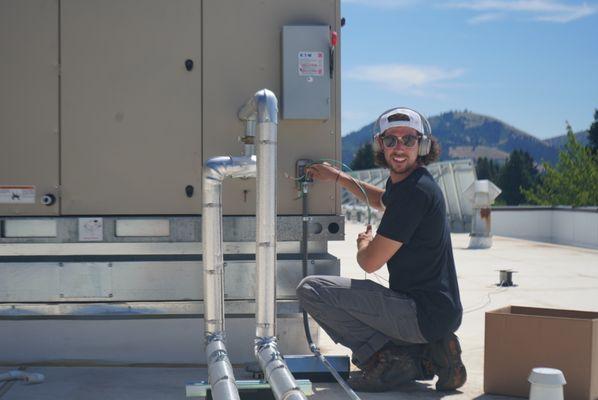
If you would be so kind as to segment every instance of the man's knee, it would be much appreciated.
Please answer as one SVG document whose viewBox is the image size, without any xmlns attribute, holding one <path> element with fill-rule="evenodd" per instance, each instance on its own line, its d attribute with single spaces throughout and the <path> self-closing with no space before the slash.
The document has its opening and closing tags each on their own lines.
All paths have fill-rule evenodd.
<svg viewBox="0 0 598 400">
<path fill-rule="evenodd" d="M 324 295 L 322 289 L 326 284 L 326 276 L 313 275 L 303 278 L 295 290 L 300 303 L 303 307 L 309 309 L 312 305 L 327 303 Z"/>
<path fill-rule="evenodd" d="M 303 304 L 314 298 L 317 294 L 315 287 L 316 286 L 315 281 L 316 276 L 308 276 L 303 278 L 299 284 L 296 289 L 296 293 L 299 300 L 301 304 Z"/>
</svg>

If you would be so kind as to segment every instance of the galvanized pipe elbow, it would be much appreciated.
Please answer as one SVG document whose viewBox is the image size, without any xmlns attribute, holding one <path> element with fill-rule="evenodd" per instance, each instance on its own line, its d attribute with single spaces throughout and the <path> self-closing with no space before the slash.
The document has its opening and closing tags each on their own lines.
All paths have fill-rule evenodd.
<svg viewBox="0 0 598 400">
<path fill-rule="evenodd" d="M 256 176 L 256 165 L 257 161 L 256 156 L 242 156 L 238 157 L 228 156 L 221 156 L 212 158 L 205 162 L 203 172 L 204 183 L 206 181 L 217 184 L 221 184 L 226 177 L 235 178 L 251 178 Z"/>
<path fill-rule="evenodd" d="M 278 124 L 278 102 L 274 93 L 267 89 L 263 89 L 256 92 L 243 106 L 238 113 L 238 118 L 245 121 L 253 119 L 257 119 L 257 123 L 270 122 Z"/>
</svg>

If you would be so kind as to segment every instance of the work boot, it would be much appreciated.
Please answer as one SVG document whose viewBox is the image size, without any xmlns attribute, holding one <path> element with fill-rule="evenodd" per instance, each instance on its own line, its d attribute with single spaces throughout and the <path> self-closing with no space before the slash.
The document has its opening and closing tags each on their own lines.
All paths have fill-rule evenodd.
<svg viewBox="0 0 598 400">
<path fill-rule="evenodd" d="M 357 391 L 370 392 L 382 392 L 390 390 L 414 380 L 419 376 L 420 371 L 415 360 L 407 353 L 398 349 L 393 344 L 387 344 L 384 348 L 374 354 L 363 367 L 360 372 L 352 373 L 348 381 L 351 388 Z"/>
<path fill-rule="evenodd" d="M 461 359 L 461 348 L 457 336 L 453 333 L 444 338 L 428 345 L 425 352 L 423 364 L 425 368 L 429 373 L 433 373 L 439 377 L 436 383 L 436 390 L 441 391 L 448 391 L 457 389 L 465 384 L 467 377 L 466 370 Z"/>
</svg>

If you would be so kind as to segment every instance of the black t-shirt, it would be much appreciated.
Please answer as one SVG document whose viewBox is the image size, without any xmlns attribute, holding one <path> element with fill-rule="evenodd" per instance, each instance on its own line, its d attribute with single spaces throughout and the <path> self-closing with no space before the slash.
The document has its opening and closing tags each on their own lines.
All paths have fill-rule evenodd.
<svg viewBox="0 0 598 400">
<path fill-rule="evenodd" d="M 401 247 L 387 262 L 390 277 L 389 282 L 391 289 L 408 295 L 416 301 L 418 322 L 423 336 L 429 341 L 437 340 L 456 330 L 461 325 L 462 312 L 449 228 L 446 217 L 445 201 L 442 192 L 428 171 L 421 167 L 414 170 L 405 180 L 393 184 L 389 177 L 382 200 L 386 208 L 377 233 L 387 238 L 404 243 Z"/>
</svg>

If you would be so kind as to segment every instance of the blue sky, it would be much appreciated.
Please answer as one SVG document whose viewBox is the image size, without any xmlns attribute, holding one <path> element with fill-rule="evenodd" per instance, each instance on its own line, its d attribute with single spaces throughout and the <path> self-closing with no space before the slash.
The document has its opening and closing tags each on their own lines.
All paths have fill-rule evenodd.
<svg viewBox="0 0 598 400">
<path fill-rule="evenodd" d="M 342 61 L 342 133 L 346 134 L 374 120 L 381 111 L 396 105 L 410 106 L 430 117 L 444 111 L 465 109 L 495 117 L 542 139 L 565 133 L 565 121 L 569 121 L 575 131 L 587 129 L 593 120 L 594 109 L 598 107 L 598 1 L 520 0 L 341 0 L 341 14 L 347 21 L 341 35 Z"/>
</svg>

